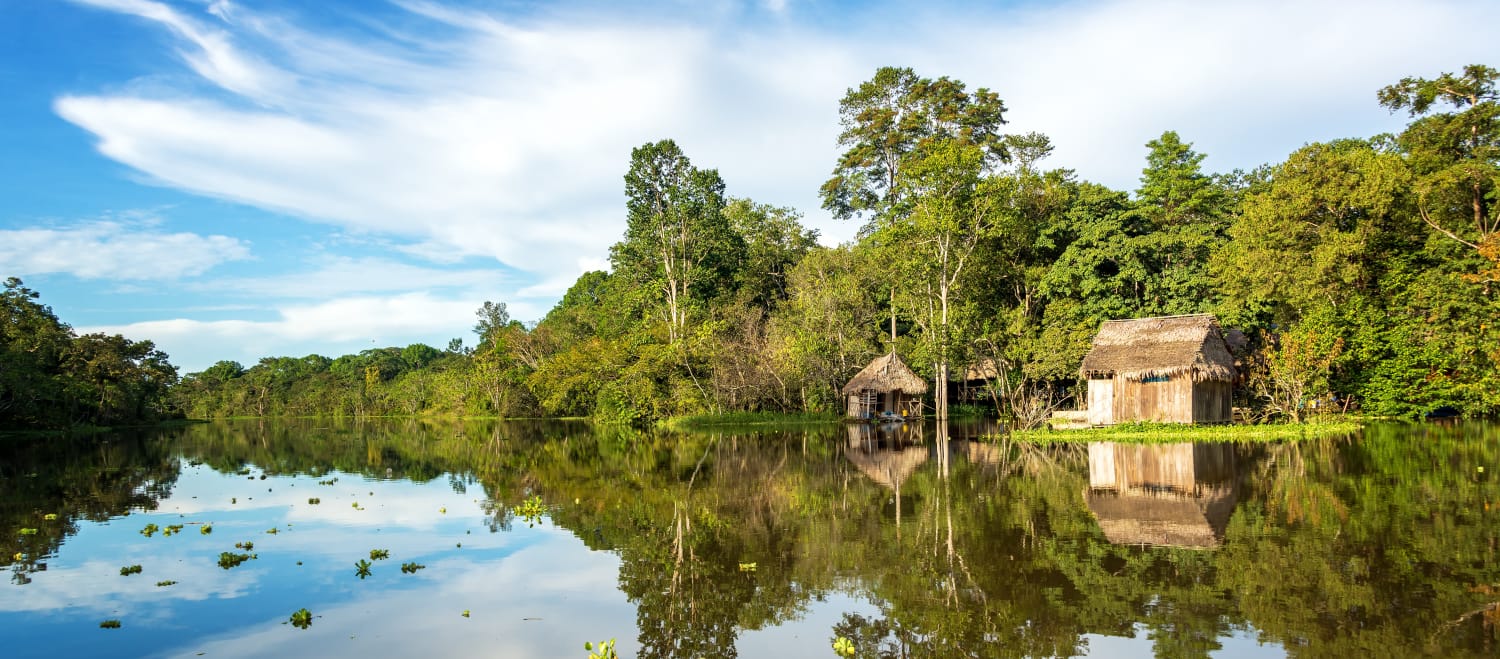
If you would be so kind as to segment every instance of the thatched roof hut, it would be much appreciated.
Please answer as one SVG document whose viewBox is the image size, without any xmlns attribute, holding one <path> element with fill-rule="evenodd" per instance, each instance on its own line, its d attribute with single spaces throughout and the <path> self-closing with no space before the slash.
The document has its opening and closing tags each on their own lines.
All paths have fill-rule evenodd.
<svg viewBox="0 0 1500 659">
<path fill-rule="evenodd" d="M 851 379 L 842 389 L 843 395 L 850 395 L 865 390 L 883 393 L 898 391 L 911 395 L 925 394 L 928 390 L 928 383 L 916 373 L 893 351 L 874 360 Z"/>
<path fill-rule="evenodd" d="M 1094 339 L 1093 347 L 1083 361 L 1080 372 L 1089 382 L 1088 422 L 1097 426 L 1135 420 L 1192 423 L 1218 423 L 1230 421 L 1230 391 L 1236 376 L 1235 362 L 1214 316 L 1203 314 L 1105 321 Z"/>
<path fill-rule="evenodd" d="M 878 441 L 877 435 L 869 425 L 852 424 L 848 427 L 849 443 L 844 456 L 873 481 L 888 489 L 899 490 L 901 484 L 929 459 L 929 448 L 923 445 L 906 443 L 897 433 L 890 437 L 879 437 L 890 441 L 886 442 Z"/>
<path fill-rule="evenodd" d="M 911 417 L 921 416 L 920 396 L 928 392 L 928 384 L 893 351 L 874 360 L 851 379 L 841 390 L 848 403 L 848 415 L 857 418 L 873 418 L 877 415 Z"/>
<path fill-rule="evenodd" d="M 1132 381 L 1183 374 L 1190 375 L 1193 381 L 1232 381 L 1235 377 L 1234 360 L 1225 342 L 1215 316 L 1207 314 L 1105 321 L 1093 341 L 1093 348 L 1083 360 L 1081 374 L 1091 379 L 1119 376 Z"/>
</svg>

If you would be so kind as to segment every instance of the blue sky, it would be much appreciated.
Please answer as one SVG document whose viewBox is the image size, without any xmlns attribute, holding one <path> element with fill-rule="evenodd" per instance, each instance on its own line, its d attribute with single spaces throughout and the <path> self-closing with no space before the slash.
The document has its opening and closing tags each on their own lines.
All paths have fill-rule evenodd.
<svg viewBox="0 0 1500 659">
<path fill-rule="evenodd" d="M 249 365 L 265 355 L 343 354 L 377 346 L 472 338 L 473 312 L 486 300 L 504 301 L 521 320 L 539 319 L 579 273 L 607 266 L 608 246 L 624 232 L 622 178 L 632 146 L 670 136 L 700 165 L 719 168 L 732 195 L 799 209 L 829 245 L 851 238 L 855 226 L 828 218 L 815 194 L 836 160 L 837 99 L 883 64 L 995 89 L 1007 103 L 1012 130 L 1046 132 L 1058 147 L 1048 164 L 1120 189 L 1134 189 L 1149 140 L 1170 128 L 1195 145 L 1215 172 L 1275 162 L 1303 143 L 1398 130 L 1406 121 L 1377 107 L 1375 90 L 1406 75 L 1432 76 L 1471 63 L 1500 64 L 1500 47 L 1475 27 L 1500 24 L 1500 3 L 1472 0 L 1418 2 L 1081 0 L 1056 3 L 846 3 L 806 0 L 625 3 L 409 0 L 0 0 L 0 276 L 20 276 L 75 328 L 154 340 L 187 373 L 230 358 Z"/>
</svg>

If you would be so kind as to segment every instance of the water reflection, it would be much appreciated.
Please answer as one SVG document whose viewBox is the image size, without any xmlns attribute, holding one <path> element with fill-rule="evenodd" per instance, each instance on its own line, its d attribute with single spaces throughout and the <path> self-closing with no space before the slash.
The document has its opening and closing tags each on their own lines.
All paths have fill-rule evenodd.
<svg viewBox="0 0 1500 659">
<path fill-rule="evenodd" d="M 1087 504 L 1109 541 L 1116 544 L 1153 545 L 1199 549 L 1219 547 L 1239 496 L 1239 483 L 1236 457 L 1237 447 L 1229 443 L 1130 445 L 1099 441 L 1088 445 L 1089 481 Z"/>
<path fill-rule="evenodd" d="M 100 444 L 0 445 L 0 517 L 11 584 L 0 589 L 0 624 L 12 632 L 6 656 L 360 654 L 375 657 L 433 653 L 543 657 L 576 655 L 583 640 L 619 637 L 622 656 L 829 656 L 832 636 L 850 637 L 864 657 L 1068 656 L 1101 651 L 1109 656 L 1330 655 L 1492 656 L 1500 645 L 1500 482 L 1500 435 L 1494 426 L 1377 426 L 1356 438 L 1274 445 L 1040 445 L 987 437 L 982 427 L 828 425 L 773 432 L 744 429 L 675 433 L 544 423 L 317 423 L 217 423 Z M 351 562 L 378 547 L 428 568 L 409 576 L 382 561 L 369 581 L 352 578 Z M 146 538 L 137 531 L 146 524 L 213 523 L 213 534 Z M 213 565 L 218 551 L 254 539 L 259 558 L 229 572 Z M 513 507 L 534 494 L 544 499 L 549 518 L 535 528 L 516 521 Z M 319 616 L 306 633 L 280 623 L 300 606 Z M 121 630 L 93 629 L 105 616 L 124 620 Z M 128 562 L 145 565 L 145 576 L 118 576 Z"/>
</svg>

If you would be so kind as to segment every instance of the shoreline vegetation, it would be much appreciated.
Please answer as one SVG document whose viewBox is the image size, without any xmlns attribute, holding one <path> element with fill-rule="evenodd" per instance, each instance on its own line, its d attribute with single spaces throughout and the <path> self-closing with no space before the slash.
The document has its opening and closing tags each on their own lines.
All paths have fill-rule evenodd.
<svg viewBox="0 0 1500 659">
<path fill-rule="evenodd" d="M 504 302 L 485 301 L 476 312 L 475 343 L 378 347 L 347 355 L 267 356 L 248 366 L 228 359 L 183 377 L 152 342 L 74 332 L 14 276 L 0 293 L 0 429 L 127 425 L 174 417 L 584 417 L 607 424 L 653 424 L 770 423 L 772 410 L 800 410 L 808 419 L 836 417 L 848 406 L 841 389 L 871 360 L 895 353 L 931 386 L 925 405 L 940 419 L 974 406 L 1022 427 L 1086 397 L 1079 367 L 1104 321 L 1212 313 L 1221 327 L 1244 333 L 1234 356 L 1240 371 L 1233 403 L 1260 418 L 1297 421 L 1311 410 L 1332 409 L 1410 420 L 1428 415 L 1491 417 L 1500 412 L 1500 167 L 1500 70 L 1476 64 L 1432 78 L 1406 77 L 1376 92 L 1375 103 L 1410 120 L 1399 133 L 1309 143 L 1252 171 L 1204 172 L 1205 155 L 1171 129 L 1146 144 L 1139 188 L 1116 191 L 1049 160 L 1054 149 L 1045 134 L 1005 132 L 1007 104 L 993 90 L 886 66 L 847 91 L 838 106 L 840 153 L 826 181 L 809 181 L 833 217 L 860 224 L 855 241 L 824 247 L 796 209 L 735 197 L 717 169 L 694 163 L 671 138 L 640 145 L 624 164 L 624 232 L 609 252 L 609 269 L 584 273 L 536 324 L 513 320 Z"/>
<path fill-rule="evenodd" d="M 1127 423 L 1104 427 L 1060 430 L 1048 428 L 1012 431 L 1009 436 L 1016 440 L 1041 443 L 1064 442 L 1090 442 L 1107 441 L 1133 443 L 1219 442 L 1286 441 L 1355 434 L 1365 426 L 1361 421 L 1342 418 L 1329 418 L 1298 422 L 1251 424 L 1192 425 L 1156 423 Z"/>
</svg>

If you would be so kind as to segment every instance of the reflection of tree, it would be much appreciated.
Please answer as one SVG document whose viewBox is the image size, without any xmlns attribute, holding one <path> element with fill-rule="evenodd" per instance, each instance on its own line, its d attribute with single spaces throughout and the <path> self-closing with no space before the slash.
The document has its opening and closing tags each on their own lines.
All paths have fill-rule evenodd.
<svg viewBox="0 0 1500 659">
<path fill-rule="evenodd" d="M 503 530 L 512 506 L 533 493 L 545 498 L 552 521 L 592 548 L 619 553 L 621 589 L 636 606 L 642 657 L 732 656 L 740 632 L 798 619 L 810 602 L 833 592 L 868 598 L 879 611 L 870 617 L 847 616 L 832 631 L 854 641 L 865 657 L 1077 656 L 1089 634 L 1148 637 L 1159 657 L 1206 657 L 1231 630 L 1251 629 L 1301 656 L 1390 655 L 1490 656 L 1497 646 L 1493 602 L 1500 598 L 1500 489 L 1492 479 L 1500 464 L 1500 433 L 1493 427 L 1429 428 L 1416 438 L 1405 428 L 1372 428 L 1358 441 L 1310 441 L 1286 445 L 1220 446 L 1189 487 L 1158 473 L 1157 490 L 1208 495 L 1223 487 L 1238 487 L 1237 502 L 1213 550 L 1113 545 L 1087 504 L 1091 485 L 1088 447 L 942 438 L 942 434 L 888 448 L 920 448 L 926 458 L 901 475 L 899 496 L 863 472 L 843 426 L 788 433 L 724 431 L 682 434 L 580 425 L 420 422 L 345 424 L 320 422 L 207 424 L 176 431 L 155 442 L 116 442 L 80 451 L 56 447 L 27 456 L 10 446 L 0 462 L 0 512 L 9 526 L 40 527 L 39 536 L 9 536 L 5 559 L 21 550 L 41 557 L 59 542 L 70 518 L 103 518 L 152 501 L 176 476 L 176 452 L 230 472 L 252 463 L 272 473 L 322 474 L 334 469 L 388 478 L 444 478 L 483 486 L 496 530 Z M 25 521 L 50 508 L 64 514 L 57 530 Z M 1242 480 L 1204 477 L 1220 463 L 1236 465 Z"/>
<path fill-rule="evenodd" d="M 45 558 L 54 554 L 66 538 L 77 532 L 79 520 L 102 521 L 136 510 L 154 510 L 161 499 L 169 495 L 181 469 L 174 453 L 164 450 L 161 444 L 136 434 L 119 433 L 102 438 L 50 438 L 44 441 L 0 441 L 0 528 L 6 531 L 0 538 L 0 565 L 10 566 L 14 584 L 29 583 L 29 574 L 46 568 Z M 19 529 L 36 529 L 34 534 L 20 535 Z"/>
</svg>

